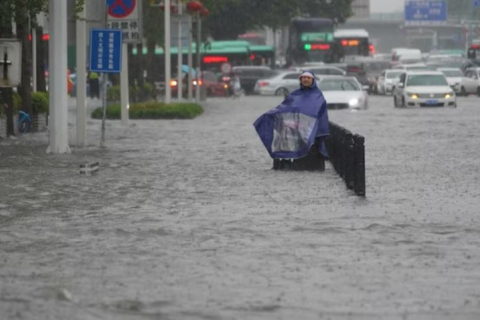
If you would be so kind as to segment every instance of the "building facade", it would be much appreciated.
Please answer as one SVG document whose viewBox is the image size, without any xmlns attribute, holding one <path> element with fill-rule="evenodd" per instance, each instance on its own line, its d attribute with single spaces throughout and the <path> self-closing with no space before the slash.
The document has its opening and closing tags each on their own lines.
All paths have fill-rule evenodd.
<svg viewBox="0 0 480 320">
<path fill-rule="evenodd" d="M 370 0 L 353 0 L 352 3 L 352 8 L 353 14 L 352 18 L 359 19 L 369 19 L 370 15 Z"/>
</svg>

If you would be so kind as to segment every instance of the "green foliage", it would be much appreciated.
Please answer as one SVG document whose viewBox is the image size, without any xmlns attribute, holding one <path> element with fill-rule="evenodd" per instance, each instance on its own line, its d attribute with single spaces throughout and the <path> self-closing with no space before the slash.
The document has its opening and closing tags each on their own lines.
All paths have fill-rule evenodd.
<svg viewBox="0 0 480 320">
<path fill-rule="evenodd" d="M 140 101 L 149 100 L 155 97 L 154 86 L 148 82 L 144 84 L 143 88 L 139 86 L 129 86 L 129 99 L 132 101 Z M 120 86 L 116 85 L 118 86 L 113 86 L 108 89 L 107 94 L 107 101 L 120 101 L 121 97 L 121 91 Z"/>
<path fill-rule="evenodd" d="M 116 85 L 118 86 L 113 86 L 108 89 L 107 92 L 107 101 L 120 101 L 121 97 L 121 91 L 120 86 Z"/>
<path fill-rule="evenodd" d="M 308 17 L 326 17 L 335 19 L 340 23 L 345 22 L 347 18 L 351 16 L 352 12 L 351 7 L 352 0 L 332 0 L 329 5 L 326 0 L 305 0 L 299 1 L 282 0 L 203 0 L 204 6 L 209 9 L 210 13 L 204 20 L 204 30 L 216 40 L 235 39 L 238 35 L 258 27 L 269 27 L 275 29 L 288 26 L 292 18 L 299 16 Z"/>
<path fill-rule="evenodd" d="M 351 4 L 353 0 L 331 0 L 330 4 L 325 0 L 303 0 L 299 1 L 289 0 L 201 0 L 203 6 L 208 9 L 210 13 L 202 19 L 202 27 L 203 39 L 210 35 L 216 40 L 236 39 L 238 35 L 256 28 L 268 27 L 278 29 L 289 25 L 291 19 L 298 16 L 311 17 L 326 17 L 335 19 L 341 24 L 352 15 Z M 155 44 L 164 44 L 164 12 L 157 7 L 151 7 L 148 0 L 143 0 L 144 28 L 144 35 L 147 40 L 147 45 L 151 50 Z M 196 28 L 195 22 L 192 28 Z"/>
<path fill-rule="evenodd" d="M 34 114 L 43 113 L 48 113 L 49 109 L 49 97 L 48 93 L 42 92 L 33 92 L 32 95 L 32 109 Z"/>
<path fill-rule="evenodd" d="M 22 99 L 20 95 L 16 92 L 13 92 L 13 97 L 14 113 L 17 113 L 21 108 L 22 103 Z"/>
<path fill-rule="evenodd" d="M 156 102 L 149 102 L 145 103 L 142 103 L 131 105 L 129 111 L 129 119 L 192 119 L 203 113 L 203 109 L 200 105 L 192 103 L 174 103 L 168 104 Z M 121 109 L 120 105 L 113 105 L 108 107 L 106 113 L 107 119 L 121 119 Z M 93 119 L 101 119 L 103 116 L 103 108 L 96 108 L 91 115 Z"/>
<path fill-rule="evenodd" d="M 146 82 L 143 87 L 144 95 L 148 97 L 154 98 L 155 96 L 155 88 L 153 84 Z"/>
</svg>

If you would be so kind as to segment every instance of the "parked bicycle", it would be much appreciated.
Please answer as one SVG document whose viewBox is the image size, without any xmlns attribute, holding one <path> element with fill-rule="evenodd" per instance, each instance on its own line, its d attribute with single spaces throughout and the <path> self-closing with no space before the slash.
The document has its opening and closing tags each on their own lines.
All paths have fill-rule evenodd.
<svg viewBox="0 0 480 320">
<path fill-rule="evenodd" d="M 18 118 L 17 123 L 18 132 L 22 134 L 30 131 L 32 124 L 32 120 L 29 114 L 21 110 L 20 112 L 19 110 L 19 114 Z"/>
</svg>

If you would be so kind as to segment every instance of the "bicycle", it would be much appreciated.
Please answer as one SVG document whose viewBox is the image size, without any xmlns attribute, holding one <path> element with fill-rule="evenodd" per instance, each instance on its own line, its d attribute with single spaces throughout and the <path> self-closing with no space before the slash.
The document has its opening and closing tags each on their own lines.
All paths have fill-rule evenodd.
<svg viewBox="0 0 480 320">
<path fill-rule="evenodd" d="M 21 110 L 20 112 L 19 110 L 19 114 L 18 118 L 17 123 L 18 132 L 22 134 L 25 133 L 27 133 L 31 128 L 32 124 L 32 120 L 29 114 Z"/>
</svg>

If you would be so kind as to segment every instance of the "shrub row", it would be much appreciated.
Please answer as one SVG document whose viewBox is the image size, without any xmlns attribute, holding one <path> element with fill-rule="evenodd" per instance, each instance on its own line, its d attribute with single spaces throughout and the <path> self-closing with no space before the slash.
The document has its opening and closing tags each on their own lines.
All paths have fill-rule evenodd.
<svg viewBox="0 0 480 320">
<path fill-rule="evenodd" d="M 140 100 L 144 98 L 148 99 L 155 98 L 155 93 L 154 86 L 149 83 L 145 83 L 143 87 L 137 86 L 129 86 L 129 96 L 130 100 L 136 101 Z M 110 87 L 107 91 L 107 101 L 120 101 L 121 95 L 121 90 L 119 85 Z"/>
<path fill-rule="evenodd" d="M 129 119 L 192 119 L 203 113 L 203 109 L 200 105 L 192 103 L 174 103 L 168 104 L 157 102 L 148 102 L 144 103 L 141 103 L 130 105 L 129 112 Z M 121 119 L 121 105 L 112 105 L 107 107 L 106 114 L 107 119 Z M 103 108 L 99 107 L 92 112 L 91 117 L 95 119 L 101 119 L 103 116 Z"/>
<path fill-rule="evenodd" d="M 48 93 L 44 92 L 32 92 L 32 110 L 34 114 L 44 113 L 48 113 L 49 109 L 49 97 Z M 13 92 L 13 109 L 15 114 L 20 110 L 22 102 L 22 98 L 17 92 Z M 2 105 L 0 108 L 0 116 L 4 116 L 4 109 Z"/>
</svg>

